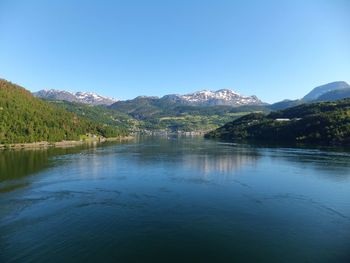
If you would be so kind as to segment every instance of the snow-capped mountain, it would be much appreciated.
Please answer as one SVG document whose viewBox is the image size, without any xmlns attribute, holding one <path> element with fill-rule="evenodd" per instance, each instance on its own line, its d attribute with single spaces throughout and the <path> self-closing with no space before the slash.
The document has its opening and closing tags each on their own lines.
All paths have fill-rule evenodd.
<svg viewBox="0 0 350 263">
<path fill-rule="evenodd" d="M 222 89 L 215 91 L 203 90 L 188 94 L 182 95 L 174 94 L 166 95 L 159 99 L 158 97 L 138 96 L 135 100 L 142 98 L 148 99 L 159 100 L 165 103 L 198 106 L 204 106 L 225 105 L 232 106 L 255 105 L 264 105 L 264 103 L 255 96 L 243 96 L 229 89 Z M 78 102 L 93 105 L 110 105 L 118 101 L 112 98 L 102 96 L 95 93 L 87 92 L 79 92 L 73 93 L 65 91 L 50 89 L 52 90 L 43 90 L 33 93 L 34 96 L 45 99 L 52 100 L 63 100 L 73 102 Z"/>
<path fill-rule="evenodd" d="M 65 91 L 51 89 L 49 90 L 41 90 L 32 94 L 35 96 L 43 99 L 54 100 L 62 100 L 72 102 L 76 102 L 93 105 L 110 105 L 116 102 L 117 100 L 113 98 L 107 97 L 102 96 L 95 93 L 87 92 L 79 92 L 73 93 Z"/>
<path fill-rule="evenodd" d="M 116 102 L 117 100 L 113 98 L 102 96 L 95 93 L 87 92 L 78 92 L 74 94 L 78 99 L 78 100 L 84 103 L 95 105 L 110 105 Z"/>
<path fill-rule="evenodd" d="M 167 95 L 161 98 L 163 100 L 170 100 L 174 102 L 179 103 L 191 105 L 205 106 L 222 105 L 238 106 L 249 105 L 261 105 L 265 104 L 255 96 L 243 96 L 231 90 L 227 89 L 221 89 L 216 91 L 207 91 L 209 90 L 198 91 L 190 94 L 182 95 Z"/>
</svg>

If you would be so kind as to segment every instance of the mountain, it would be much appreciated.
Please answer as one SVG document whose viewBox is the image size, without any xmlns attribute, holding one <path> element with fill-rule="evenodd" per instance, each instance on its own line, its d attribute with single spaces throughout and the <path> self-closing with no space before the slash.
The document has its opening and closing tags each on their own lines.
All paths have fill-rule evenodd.
<svg viewBox="0 0 350 263">
<path fill-rule="evenodd" d="M 317 101 L 334 101 L 347 98 L 350 98 L 350 88 L 345 88 L 343 89 L 335 90 L 327 92 L 323 94 L 317 98 Z"/>
<path fill-rule="evenodd" d="M 130 115 L 135 118 L 142 120 L 157 116 L 173 116 L 181 114 L 199 114 L 197 115 L 223 114 L 227 112 L 249 112 L 258 110 L 262 110 L 266 106 L 262 102 L 254 97 L 242 97 L 231 91 L 222 91 L 212 92 L 201 91 L 186 95 L 166 95 L 162 98 L 156 97 L 139 96 L 132 100 L 118 101 L 108 107 Z"/>
<path fill-rule="evenodd" d="M 126 130 L 110 126 L 84 118 L 80 118 L 75 114 L 58 107 L 35 97 L 28 91 L 24 88 L 2 79 L 0 79 L 0 144 L 13 143 L 20 143 L 44 141 L 79 140 L 80 136 L 89 133 L 106 137 L 112 137 L 125 134 Z"/>
<path fill-rule="evenodd" d="M 302 101 L 310 101 L 317 100 L 318 98 L 326 93 L 331 91 L 343 89 L 350 88 L 350 85 L 347 83 L 343 81 L 336 81 L 338 82 L 333 82 L 314 88 L 313 90 L 303 97 Z"/>
<path fill-rule="evenodd" d="M 200 106 L 195 106 L 190 103 L 186 103 L 182 101 L 180 96 L 176 95 L 168 95 L 161 98 L 155 97 L 139 96 L 132 100 L 122 101 L 117 102 L 108 107 L 108 109 L 112 109 L 126 114 L 132 117 L 136 122 L 137 127 L 142 130 L 162 130 L 172 132 L 206 131 L 217 128 L 225 123 L 250 112 L 260 111 L 265 112 L 267 108 L 263 105 L 248 105 L 238 106 L 216 105 L 208 106 L 205 102 Z"/>
<path fill-rule="evenodd" d="M 338 82 L 333 82 L 317 87 L 312 90 L 306 95 L 302 99 L 292 100 L 285 100 L 269 105 L 268 108 L 272 110 L 281 110 L 307 103 L 311 103 L 321 101 L 334 101 L 336 100 L 350 97 L 350 86 L 347 82 L 341 81 L 336 81 Z"/>
<path fill-rule="evenodd" d="M 118 101 L 108 106 L 102 105 L 82 104 L 80 99 L 82 96 L 78 93 L 74 94 L 63 91 L 50 90 L 48 91 L 40 91 L 34 95 L 44 99 L 49 103 L 75 114 L 80 117 L 84 117 L 108 125 L 126 128 L 131 131 L 158 131 L 177 132 L 206 131 L 217 128 L 225 123 L 250 112 L 259 111 L 266 111 L 265 104 L 255 97 L 244 97 L 230 90 L 206 91 L 201 91 L 185 95 L 167 95 L 160 98 L 153 96 L 139 96 L 132 100 Z"/>
<path fill-rule="evenodd" d="M 304 104 L 281 111 L 272 112 L 267 115 L 260 113 L 255 113 L 247 115 L 228 123 L 221 127 L 205 135 L 206 138 L 216 138 L 233 141 L 238 140 L 243 140 L 265 142 L 288 143 L 304 143 L 327 144 L 350 145 L 350 99 L 346 99 L 334 102 L 327 102 Z"/>
<path fill-rule="evenodd" d="M 217 91 L 200 91 L 184 95 L 178 95 L 176 94 L 166 95 L 160 98 L 152 96 L 140 96 L 131 100 L 119 101 L 109 106 L 112 108 L 117 109 L 123 112 L 130 113 L 139 118 L 134 114 L 138 111 L 140 115 L 146 116 L 150 114 L 158 113 L 169 110 L 170 108 L 186 106 L 202 107 L 223 106 L 229 106 L 229 108 L 247 106 L 261 106 L 268 105 L 260 100 L 255 96 L 246 97 L 227 89 L 222 89 Z"/>
<path fill-rule="evenodd" d="M 73 93 L 65 91 L 51 89 L 49 90 L 41 90 L 37 92 L 34 92 L 33 95 L 40 98 L 48 100 L 58 100 L 72 102 L 76 102 L 93 105 L 110 105 L 116 102 L 118 100 L 111 98 L 102 96 L 95 93 L 87 92 L 79 92 Z"/>
<path fill-rule="evenodd" d="M 184 95 L 176 95 L 178 94 L 167 95 L 161 98 L 161 100 L 166 101 L 171 101 L 171 102 L 185 105 L 198 106 L 206 106 L 223 105 L 232 106 L 255 105 L 264 105 L 264 103 L 255 96 L 243 96 L 231 90 L 227 89 L 221 89 L 216 91 L 211 91 L 205 90 L 192 93 Z"/>
<path fill-rule="evenodd" d="M 206 91 L 208 90 L 198 91 L 190 94 L 182 95 L 172 94 L 161 97 L 163 98 L 147 96 L 141 96 L 137 97 L 133 100 L 128 100 L 127 102 L 146 100 L 158 100 L 162 104 L 168 104 L 175 105 L 173 104 L 196 106 L 207 106 L 224 105 L 228 106 L 261 105 L 267 105 L 264 103 L 255 96 L 243 96 L 229 89 L 222 89 L 215 91 Z M 65 91 L 50 89 L 52 90 L 43 90 L 33 93 L 34 96 L 48 100 L 56 100 L 83 103 L 93 105 L 111 105 L 119 101 L 112 98 L 104 97 L 95 93 L 83 92 L 72 93 Z"/>
</svg>

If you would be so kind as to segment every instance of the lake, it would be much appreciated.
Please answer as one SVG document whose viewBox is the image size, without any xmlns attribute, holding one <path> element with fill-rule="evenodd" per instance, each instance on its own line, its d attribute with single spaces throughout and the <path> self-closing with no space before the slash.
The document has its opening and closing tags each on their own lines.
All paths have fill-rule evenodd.
<svg viewBox="0 0 350 263">
<path fill-rule="evenodd" d="M 350 262 L 350 151 L 333 149 L 270 147 L 225 143 L 198 138 L 146 137 L 123 143 L 60 149 L 13 151 L 0 152 L 0 262 L 210 262 Z"/>
</svg>

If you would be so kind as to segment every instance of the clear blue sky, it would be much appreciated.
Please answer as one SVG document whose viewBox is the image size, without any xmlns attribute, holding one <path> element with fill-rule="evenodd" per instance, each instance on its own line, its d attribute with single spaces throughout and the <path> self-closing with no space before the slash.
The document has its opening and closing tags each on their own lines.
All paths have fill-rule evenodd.
<svg viewBox="0 0 350 263">
<path fill-rule="evenodd" d="M 273 102 L 287 98 L 299 98 L 315 86 L 338 80 L 350 81 L 350 0 L 233 1 L 179 0 L 134 0 L 114 1 L 34 0 L 30 1 L 0 0 L 0 76 L 34 91 L 46 88 L 62 89 L 72 91 L 92 91 L 121 99 L 128 99 L 140 95 L 162 95 L 172 93 L 188 93 L 196 90 L 230 88 L 245 95 L 256 95 L 264 101 Z"/>
</svg>

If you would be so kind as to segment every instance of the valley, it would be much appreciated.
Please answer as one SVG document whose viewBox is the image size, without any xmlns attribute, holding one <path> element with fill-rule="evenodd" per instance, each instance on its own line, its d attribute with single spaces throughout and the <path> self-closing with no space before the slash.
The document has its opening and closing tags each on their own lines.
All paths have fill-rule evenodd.
<svg viewBox="0 0 350 263">
<path fill-rule="evenodd" d="M 311 107 L 318 108 L 321 102 L 333 101 L 348 97 L 350 86 L 345 82 L 339 81 L 316 87 L 301 99 L 297 100 L 287 100 L 271 104 L 264 103 L 255 96 L 243 96 L 231 90 L 225 89 L 214 91 L 200 91 L 184 95 L 166 95 L 162 97 L 148 96 L 140 96 L 130 100 L 120 101 L 89 92 L 73 92 L 54 90 L 44 90 L 33 93 L 34 97 L 24 89 L 5 80 L 0 80 L 2 96 L 0 103 L 2 111 L 2 125 L 0 129 L 0 143 L 29 143 L 43 141 L 82 140 L 86 134 L 93 134 L 103 138 L 125 136 L 132 134 L 203 134 L 208 133 L 207 137 L 220 138 L 236 138 L 235 131 L 228 136 L 227 127 L 235 127 L 232 129 L 242 129 L 241 121 L 246 122 L 246 118 L 259 118 L 265 125 L 270 116 L 279 115 L 284 118 L 285 109 L 296 107 L 300 109 Z M 306 131 L 297 138 L 292 139 L 288 137 L 288 141 L 302 141 L 306 142 L 312 137 L 318 136 L 324 132 L 317 129 Z M 273 137 L 277 130 L 290 129 L 289 123 L 275 123 L 273 130 L 267 129 L 263 138 Z M 334 122 L 328 122 L 332 130 L 329 140 L 339 133 L 343 134 L 344 119 L 341 119 L 342 123 Z M 313 115 L 307 124 L 311 126 L 314 121 L 319 122 L 321 117 Z M 246 134 L 236 137 L 242 139 L 254 137 Z M 265 126 L 253 126 L 260 132 Z M 300 125 L 305 125 L 305 117 L 303 121 L 299 121 Z M 277 110 L 282 111 L 281 113 L 273 113 Z M 339 116 L 338 112 L 331 115 Z M 308 134 L 315 131 L 316 135 Z M 31 126 L 26 126 L 29 120 Z M 322 141 L 328 141 L 324 137 Z"/>
</svg>

